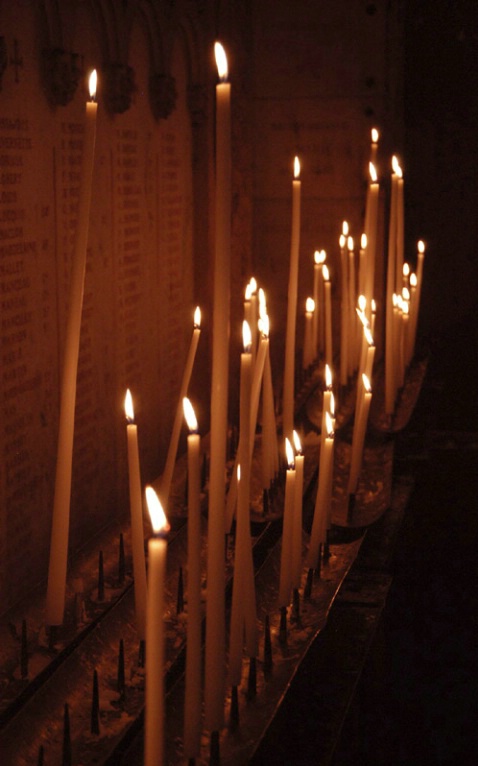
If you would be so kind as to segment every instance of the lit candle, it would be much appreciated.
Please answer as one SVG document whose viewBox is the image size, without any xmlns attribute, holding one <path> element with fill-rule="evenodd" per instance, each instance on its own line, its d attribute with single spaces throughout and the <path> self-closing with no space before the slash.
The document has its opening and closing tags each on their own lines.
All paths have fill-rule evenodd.
<svg viewBox="0 0 478 766">
<path fill-rule="evenodd" d="M 402 269 L 402 278 L 403 276 L 402 288 L 407 288 L 408 290 L 409 285 L 410 267 L 408 263 L 404 263 Z"/>
<path fill-rule="evenodd" d="M 295 495 L 295 481 L 296 475 L 293 449 L 287 436 L 285 440 L 285 445 L 288 468 L 286 474 L 286 479 L 283 522 L 282 541 L 280 570 L 279 593 L 279 604 L 280 608 L 289 606 L 291 593 L 292 577 L 292 542 Z"/>
<path fill-rule="evenodd" d="M 230 270 L 231 178 L 231 165 L 230 84 L 226 82 L 228 74 L 225 51 L 220 43 L 215 43 L 215 50 L 220 82 L 216 86 L 216 179 L 215 202 L 215 247 L 212 370 L 211 397 L 210 463 L 209 491 L 207 582 L 205 670 L 205 726 L 211 731 L 217 731 L 222 727 L 224 715 L 225 679 L 225 577 L 224 554 L 225 524 L 225 481 L 228 393 L 229 335 Z"/>
<path fill-rule="evenodd" d="M 48 625 L 54 626 L 63 624 L 66 586 L 70 509 L 76 387 L 85 274 L 95 147 L 97 107 L 96 100 L 96 69 L 89 79 L 90 100 L 86 105 L 86 114 L 83 144 L 75 244 L 71 272 L 69 309 L 66 330 L 62 376 L 55 484 L 46 605 L 46 620 Z"/>
<path fill-rule="evenodd" d="M 324 263 L 322 270 L 324 285 L 325 320 L 325 362 L 331 367 L 333 363 L 332 334 L 332 316 L 331 293 L 331 288 L 330 277 L 328 268 Z"/>
<path fill-rule="evenodd" d="M 184 415 L 190 432 L 187 439 L 188 461 L 188 513 L 187 536 L 188 562 L 187 587 L 187 630 L 184 719 L 184 753 L 187 759 L 194 759 L 200 754 L 201 721 L 201 553 L 200 474 L 200 437 L 198 433 L 198 425 L 193 406 L 188 398 L 184 396 L 183 403 Z"/>
<path fill-rule="evenodd" d="M 229 670 L 231 684 L 235 686 L 239 685 L 241 678 L 243 639 L 245 627 L 247 645 L 249 656 L 257 656 L 257 629 L 254 575 L 250 529 L 250 417 L 252 372 L 251 333 L 248 323 L 243 321 L 243 338 L 244 350 L 241 357 L 240 392 L 240 430 L 238 451 L 239 455 L 238 477 L 238 494 L 236 524 L 235 553 L 230 635 Z"/>
<path fill-rule="evenodd" d="M 251 305 L 251 318 L 250 325 L 252 342 L 251 343 L 251 350 L 253 362 L 254 363 L 256 358 L 258 339 L 258 286 L 255 278 L 252 276 L 249 283 L 251 291 L 250 297 Z"/>
<path fill-rule="evenodd" d="M 414 303 L 413 330 L 412 328 L 413 336 L 413 349 L 415 345 L 419 314 L 421 293 L 423 278 L 423 272 L 425 252 L 425 245 L 423 241 L 419 239 L 417 246 L 417 260 L 416 283 L 416 290 L 414 298 Z"/>
<path fill-rule="evenodd" d="M 341 260 L 341 311 L 340 334 L 340 384 L 344 387 L 347 383 L 348 351 L 349 342 L 348 311 L 348 265 L 346 245 L 347 239 L 344 231 L 348 232 L 348 223 L 344 220 L 343 225 L 342 233 L 339 239 L 339 243 Z M 328 360 L 330 364 L 332 360 Z"/>
<path fill-rule="evenodd" d="M 397 158 L 394 156 L 392 162 L 394 162 L 394 169 L 397 176 L 396 207 L 396 263 L 395 286 L 395 291 L 400 291 L 403 268 L 404 250 L 404 185 L 403 172 Z"/>
<path fill-rule="evenodd" d="M 318 569 L 320 544 L 326 542 L 327 526 L 331 501 L 331 477 L 333 473 L 333 458 L 334 436 L 332 420 L 328 411 L 326 414 L 326 436 L 320 451 L 319 475 L 310 542 L 306 562 L 307 568 Z"/>
<path fill-rule="evenodd" d="M 315 332 L 315 344 L 314 346 L 315 356 L 319 356 L 323 353 L 325 345 L 325 322 L 324 299 L 324 287 L 323 280 L 319 278 L 321 274 L 322 267 L 326 260 L 326 251 L 322 249 L 318 253 L 318 261 L 314 267 L 314 272 L 317 272 L 318 288 L 318 294 L 316 304 L 316 308 L 314 316 L 314 322 L 316 327 Z"/>
<path fill-rule="evenodd" d="M 367 236 L 366 267 L 365 296 L 367 300 L 367 310 L 370 311 L 371 303 L 374 293 L 375 255 L 376 255 L 377 239 L 378 216 L 379 184 L 377 178 L 377 173 L 374 165 L 371 162 L 369 166 L 370 178 L 370 182 L 368 187 L 367 202 L 367 213 L 366 215 L 367 227 L 365 232 Z"/>
<path fill-rule="evenodd" d="M 355 338 L 356 316 L 354 311 L 354 307 L 356 302 L 356 285 L 355 268 L 354 245 L 353 239 L 350 235 L 347 239 L 348 259 L 348 309 L 347 313 L 348 319 L 348 332 L 349 338 L 348 359 L 347 370 L 349 377 L 353 374 L 355 367 Z"/>
<path fill-rule="evenodd" d="M 367 236 L 364 232 L 361 236 L 361 240 L 359 258 L 359 271 L 358 290 L 359 294 L 363 294 L 364 296 L 365 290 L 366 258 L 367 240 Z"/>
<path fill-rule="evenodd" d="M 362 375 L 361 384 L 361 394 L 362 402 L 355 420 L 352 442 L 352 449 L 348 489 L 349 494 L 355 493 L 357 486 L 363 458 L 363 450 L 367 424 L 372 394 L 370 382 L 366 375 Z"/>
<path fill-rule="evenodd" d="M 124 406 L 127 423 L 127 443 L 130 503 L 132 549 L 136 620 L 140 640 L 145 640 L 147 587 L 144 546 L 143 510 L 137 428 L 134 422 L 134 413 L 132 397 L 129 388 L 126 393 Z"/>
<path fill-rule="evenodd" d="M 302 539 L 303 503 L 304 463 L 301 441 L 295 429 L 293 435 L 295 450 L 295 487 L 292 536 L 291 571 L 291 580 L 292 588 L 299 588 L 301 579 Z"/>
<path fill-rule="evenodd" d="M 397 209 L 398 175 L 397 170 L 398 162 L 395 155 L 392 160 L 391 192 L 388 246 L 386 300 L 385 305 L 386 318 L 385 351 L 385 411 L 389 416 L 393 413 L 395 402 L 395 373 L 394 364 L 395 360 L 394 339 L 394 310 L 393 297 L 395 290 L 396 257 L 397 241 Z"/>
<path fill-rule="evenodd" d="M 289 273 L 287 315 L 285 350 L 283 392 L 283 436 L 291 439 L 292 435 L 294 419 L 294 383 L 296 323 L 297 307 L 298 274 L 299 260 L 301 186 L 300 175 L 300 163 L 298 157 L 294 159 L 294 177 L 292 183 L 292 224 Z"/>
<path fill-rule="evenodd" d="M 164 681 L 164 598 L 167 550 L 167 542 L 166 538 L 169 526 L 160 501 L 153 488 L 149 486 L 146 489 L 146 499 L 153 529 L 153 535 L 148 542 L 148 589 L 146 633 L 145 690 L 145 766 L 161 766 L 164 762 L 164 720 L 165 714 Z"/>
<path fill-rule="evenodd" d="M 306 300 L 305 323 L 303 353 L 303 369 L 307 369 L 312 363 L 314 359 L 313 344 L 313 321 L 315 313 L 315 301 L 310 297 Z"/>
<path fill-rule="evenodd" d="M 190 380 L 200 336 L 201 312 L 199 306 L 197 306 L 194 313 L 194 326 L 187 358 L 180 389 L 179 400 L 174 422 L 164 471 L 161 482 L 161 493 L 162 501 L 165 505 L 167 504 L 175 465 L 183 415 L 183 407 L 182 403 L 184 398 L 187 394 Z"/>
<path fill-rule="evenodd" d="M 409 344 L 409 358 L 413 358 L 415 344 L 416 332 L 416 302 L 417 280 L 416 273 L 412 272 L 410 275 L 410 321 Z"/>
<path fill-rule="evenodd" d="M 321 257 L 320 253 L 317 249 L 314 253 L 314 268 L 313 291 L 313 297 L 315 308 L 313 320 L 312 342 L 313 354 L 314 360 L 317 356 L 318 352 L 318 346 L 319 338 L 318 334 L 319 320 L 319 279 L 321 267 L 320 261 Z"/>
<path fill-rule="evenodd" d="M 271 367 L 269 347 L 269 339 L 267 336 L 267 349 L 264 370 L 262 407 L 263 413 L 263 441 L 262 445 L 263 451 L 263 488 L 267 489 L 278 470 L 279 466 L 277 433 Z"/>
<path fill-rule="evenodd" d="M 371 153 L 370 160 L 375 166 L 377 162 L 378 149 L 379 132 L 376 128 L 372 128 L 371 133 Z"/>
</svg>

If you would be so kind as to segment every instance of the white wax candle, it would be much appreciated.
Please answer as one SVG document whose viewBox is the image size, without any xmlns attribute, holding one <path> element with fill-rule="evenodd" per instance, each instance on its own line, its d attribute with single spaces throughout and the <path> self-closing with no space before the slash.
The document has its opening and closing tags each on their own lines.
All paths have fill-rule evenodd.
<svg viewBox="0 0 478 766">
<path fill-rule="evenodd" d="M 180 434 L 183 415 L 183 400 L 187 393 L 196 354 L 200 335 L 201 312 L 197 306 L 194 315 L 194 327 L 180 389 L 178 405 L 176 411 L 165 467 L 161 481 L 161 497 L 163 504 L 167 505 L 175 465 Z"/>
<path fill-rule="evenodd" d="M 294 429 L 293 436 L 296 450 L 295 461 L 295 473 L 296 471 L 295 483 L 293 519 L 292 542 L 291 565 L 291 580 L 292 588 L 299 588 L 301 580 L 302 558 L 302 535 L 303 513 L 303 495 L 304 473 L 304 457 L 299 436 Z"/>
<path fill-rule="evenodd" d="M 205 724 L 210 731 L 218 731 L 222 726 L 224 718 L 225 680 L 225 572 L 224 551 L 225 529 L 225 478 L 228 398 L 230 266 L 231 186 L 231 136 L 230 113 L 231 88 L 229 82 L 223 81 L 216 86 L 216 178 L 215 201 L 215 247 L 212 370 L 211 397 L 210 463 L 209 491 L 207 582 L 205 669 Z M 219 78 L 227 80 L 227 62 L 223 47 L 217 42 L 215 47 Z"/>
<path fill-rule="evenodd" d="M 397 239 L 396 252 L 396 263 L 395 290 L 400 293 L 402 286 L 402 281 L 404 254 L 404 185 L 403 172 L 397 160 L 397 166 L 396 171 L 398 176 L 397 183 L 397 193 L 396 200 L 397 212 L 396 235 Z"/>
<path fill-rule="evenodd" d="M 325 264 L 322 268 L 324 283 L 325 320 L 325 363 L 332 367 L 333 363 L 332 330 L 332 315 L 331 292 L 331 286 L 328 267 Z"/>
<path fill-rule="evenodd" d="M 200 474 L 200 437 L 197 432 L 198 426 L 194 410 L 189 399 L 183 398 L 184 413 L 190 432 L 187 440 L 188 462 L 188 513 L 187 536 L 188 558 L 187 581 L 187 630 L 184 720 L 184 754 L 187 759 L 193 759 L 199 756 L 200 750 L 201 726 L 201 553 Z"/>
<path fill-rule="evenodd" d="M 347 382 L 348 350 L 348 290 L 347 286 L 348 280 L 348 267 L 346 245 L 347 239 L 344 233 L 342 233 L 339 240 L 341 268 L 341 301 L 340 324 L 340 385 L 345 386 Z"/>
<path fill-rule="evenodd" d="M 65 602 L 70 512 L 72 466 L 77 374 L 87 249 L 96 133 L 97 104 L 94 100 L 96 92 L 96 69 L 90 77 L 90 100 L 86 105 L 85 131 L 84 131 L 76 232 L 70 280 L 70 292 L 64 351 L 60 399 L 60 409 L 55 484 L 46 603 L 46 619 L 48 626 L 61 625 L 63 621 Z"/>
<path fill-rule="evenodd" d="M 313 297 L 315 308 L 313 319 L 312 341 L 313 359 L 317 358 L 319 347 L 319 313 L 320 309 L 319 304 L 319 280 L 321 269 L 320 257 L 320 252 L 316 250 L 314 254 L 313 292 Z"/>
<path fill-rule="evenodd" d="M 280 570 L 279 593 L 279 607 L 287 607 L 290 602 L 291 590 L 292 562 L 291 558 L 292 554 L 292 541 L 295 494 L 295 486 L 296 470 L 295 472 L 293 449 L 287 436 L 285 440 L 288 467 L 286 478 L 284 508 L 281 555 Z"/>
<path fill-rule="evenodd" d="M 373 164 L 370 164 L 370 181 L 368 189 L 368 203 L 369 207 L 368 226 L 366 230 L 367 239 L 366 260 L 365 295 L 367 302 L 367 312 L 371 311 L 371 303 L 374 296 L 374 283 L 375 265 L 377 241 L 378 217 L 379 185 L 375 168 Z M 370 312 L 366 316 L 370 321 Z"/>
<path fill-rule="evenodd" d="M 355 330 L 356 324 L 356 314 L 354 309 L 356 301 L 356 290 L 355 259 L 353 238 L 349 236 L 347 240 L 348 258 L 348 332 L 349 340 L 347 372 L 350 377 L 355 370 L 356 362 Z"/>
<path fill-rule="evenodd" d="M 395 402 L 395 392 L 394 381 L 395 377 L 394 364 L 394 316 L 393 295 L 395 291 L 396 250 L 397 208 L 397 196 L 398 176 L 394 169 L 391 178 L 391 193 L 389 226 L 387 272 L 386 299 L 385 309 L 386 313 L 385 371 L 385 412 L 390 415 L 393 413 Z"/>
<path fill-rule="evenodd" d="M 146 630 L 145 691 L 145 766 L 161 766 L 164 762 L 164 725 L 165 709 L 164 686 L 164 598 L 167 550 L 166 535 L 169 527 L 159 499 L 153 488 L 148 486 L 146 490 L 146 498 L 151 519 L 154 535 L 148 542 L 148 592 Z"/>
<path fill-rule="evenodd" d="M 231 684 L 236 687 L 240 683 L 242 671 L 242 658 L 244 626 L 246 630 L 246 643 L 250 656 L 257 656 L 256 606 L 250 523 L 250 418 L 252 371 L 251 336 L 248 322 L 243 322 L 244 351 L 241 356 L 240 395 L 240 420 L 239 451 L 240 479 L 238 485 L 234 569 L 230 634 L 229 673 Z"/>
<path fill-rule="evenodd" d="M 144 545 L 143 511 L 139 456 L 137 426 L 134 422 L 134 412 L 131 394 L 128 388 L 125 399 L 125 412 L 127 420 L 127 442 L 131 529 L 135 603 L 136 621 L 140 640 L 145 640 L 147 587 Z"/>
<path fill-rule="evenodd" d="M 263 393 L 263 487 L 267 489 L 278 470 L 278 445 L 274 403 L 273 389 L 269 347 L 269 339 L 267 339 L 267 350 L 264 370 Z"/>
<path fill-rule="evenodd" d="M 300 211 L 301 197 L 300 164 L 297 156 L 294 163 L 294 178 L 292 182 L 292 223 L 290 257 L 288 292 L 287 317 L 284 368 L 283 395 L 283 436 L 291 439 L 292 435 L 294 419 L 294 380 L 295 358 L 295 346 L 297 302 L 300 234 Z"/>
<path fill-rule="evenodd" d="M 306 302 L 304 337 L 303 352 L 303 369 L 307 369 L 312 363 L 314 359 L 313 348 L 313 321 L 315 313 L 315 304 L 313 298 L 308 298 Z"/>
<path fill-rule="evenodd" d="M 360 382 L 363 401 L 359 409 L 359 416 L 355 419 L 352 443 L 352 449 L 348 489 L 349 495 L 356 491 L 363 458 L 363 450 L 372 393 L 370 383 L 367 377 L 364 374 Z"/>
<path fill-rule="evenodd" d="M 332 485 L 334 436 L 330 414 L 327 413 L 326 435 L 320 450 L 319 463 L 319 475 L 310 542 L 306 560 L 307 567 L 315 569 L 318 567 L 320 544 L 326 542 L 326 536 L 331 500 L 331 489 Z"/>
</svg>

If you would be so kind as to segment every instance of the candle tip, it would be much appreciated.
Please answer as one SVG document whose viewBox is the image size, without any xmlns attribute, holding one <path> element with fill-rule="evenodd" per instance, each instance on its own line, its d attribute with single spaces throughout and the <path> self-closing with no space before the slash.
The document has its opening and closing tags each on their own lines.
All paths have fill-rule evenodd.
<svg viewBox="0 0 478 766">
<path fill-rule="evenodd" d="M 97 72 L 95 68 L 91 73 L 89 79 L 89 89 L 90 99 L 94 102 L 96 98 L 97 82 Z"/>
<path fill-rule="evenodd" d="M 169 530 L 170 526 L 168 522 L 161 503 L 157 494 L 152 486 L 148 485 L 145 489 L 146 499 L 152 527 L 155 535 L 165 535 Z"/>
<path fill-rule="evenodd" d="M 188 397 L 183 397 L 183 410 L 186 421 L 189 429 L 191 433 L 197 433 L 198 429 L 198 424 L 194 409 L 192 404 Z"/>
<path fill-rule="evenodd" d="M 134 421 L 134 412 L 132 396 L 129 387 L 126 392 L 124 403 L 125 413 L 126 418 L 128 422 L 133 423 Z"/>
<path fill-rule="evenodd" d="M 216 41 L 214 47 L 215 56 L 219 79 L 222 82 L 226 81 L 228 77 L 228 68 L 227 57 L 224 48 L 220 42 Z"/>
</svg>

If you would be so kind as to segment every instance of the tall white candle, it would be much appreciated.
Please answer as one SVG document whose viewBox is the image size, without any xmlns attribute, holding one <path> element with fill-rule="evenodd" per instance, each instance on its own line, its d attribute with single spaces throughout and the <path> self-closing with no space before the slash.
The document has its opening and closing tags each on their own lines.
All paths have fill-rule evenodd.
<svg viewBox="0 0 478 766">
<path fill-rule="evenodd" d="M 349 348 L 348 304 L 349 297 L 348 292 L 348 263 L 346 246 L 347 240 L 345 233 L 342 233 L 339 240 L 341 267 L 341 302 L 340 325 L 340 384 L 344 387 L 347 383 L 347 375 Z M 348 224 L 344 221 L 343 227 L 348 233 Z M 331 360 L 327 361 L 331 364 Z"/>
<path fill-rule="evenodd" d="M 295 346 L 299 260 L 301 188 L 300 173 L 300 163 L 298 157 L 294 159 L 294 177 L 292 183 L 292 224 L 289 273 L 286 335 L 285 348 L 283 392 L 283 436 L 291 439 L 292 435 L 294 419 L 294 381 L 295 359 Z"/>
<path fill-rule="evenodd" d="M 280 570 L 279 591 L 279 607 L 287 607 L 290 602 L 292 578 L 292 543 L 293 527 L 295 492 L 295 481 L 296 475 L 293 449 L 288 438 L 286 436 L 285 445 L 288 466 L 286 477 L 282 539 Z"/>
<path fill-rule="evenodd" d="M 371 162 L 369 167 L 370 177 L 370 182 L 368 188 L 367 202 L 369 207 L 368 222 L 368 227 L 365 232 L 367 236 L 365 294 L 367 302 L 367 311 L 370 312 L 371 302 L 374 296 L 374 285 L 375 265 L 377 241 L 378 217 L 379 187 L 376 170 L 374 165 Z M 367 318 L 371 319 L 369 313 Z"/>
<path fill-rule="evenodd" d="M 306 559 L 307 568 L 318 568 L 320 544 L 326 542 L 327 527 L 330 509 L 333 466 L 334 435 L 331 414 L 326 411 L 326 422 L 325 431 L 326 435 L 320 450 L 319 476 L 309 548 Z"/>
<path fill-rule="evenodd" d="M 395 360 L 394 339 L 394 310 L 393 297 L 395 290 L 397 232 L 397 200 L 398 176 L 395 171 L 396 165 L 395 156 L 392 160 L 391 191 L 389 227 L 386 294 L 386 301 L 385 305 L 386 319 L 385 368 L 385 411 L 389 416 L 393 413 L 395 402 L 395 373 L 394 364 Z"/>
<path fill-rule="evenodd" d="M 225 570 L 224 551 L 225 529 L 225 480 L 228 397 L 230 265 L 231 189 L 231 136 L 230 113 L 231 88 L 227 80 L 227 59 L 222 45 L 215 43 L 215 50 L 220 82 L 216 87 L 216 178 L 215 201 L 215 247 L 211 411 L 207 579 L 205 670 L 205 717 L 206 727 L 213 732 L 221 728 L 224 718 L 225 676 Z"/>
<path fill-rule="evenodd" d="M 53 626 L 63 624 L 66 586 L 69 529 L 76 388 L 87 250 L 96 134 L 97 105 L 95 101 L 96 91 L 96 69 L 89 78 L 90 100 L 86 105 L 85 132 L 84 132 L 76 233 L 71 272 L 70 293 L 63 362 L 60 402 L 60 409 L 55 484 L 46 603 L 46 624 Z"/>
<path fill-rule="evenodd" d="M 299 588 L 301 579 L 302 557 L 302 534 L 303 512 L 304 459 L 302 452 L 302 447 L 300 439 L 295 429 L 293 435 L 295 450 L 295 470 L 296 474 L 295 481 L 293 521 L 292 540 L 291 569 L 291 580 L 292 588 Z"/>
<path fill-rule="evenodd" d="M 356 315 L 354 309 L 356 301 L 356 283 L 355 264 L 354 243 L 353 239 L 350 235 L 347 239 L 348 261 L 348 325 L 349 347 L 347 371 L 349 376 L 353 374 L 355 367 L 356 352 L 355 339 Z"/>
<path fill-rule="evenodd" d="M 361 390 L 362 402 L 359 413 L 359 417 L 355 419 L 352 443 L 352 449 L 348 489 L 349 494 L 355 493 L 357 486 L 363 458 L 363 450 L 367 424 L 370 407 L 372 393 L 369 379 L 364 375 L 362 375 L 361 386 Z"/>
<path fill-rule="evenodd" d="M 315 313 L 315 303 L 313 299 L 309 297 L 306 301 L 306 303 L 304 337 L 303 352 L 303 369 L 307 369 L 312 363 L 314 359 L 313 346 L 313 324 Z"/>
<path fill-rule="evenodd" d="M 153 488 L 149 486 L 146 489 L 146 499 L 154 534 L 148 543 L 148 592 L 146 630 L 145 693 L 145 766 L 161 766 L 164 762 L 164 729 L 165 707 L 164 684 L 164 598 L 167 552 L 167 542 L 166 537 L 169 526 L 160 501 Z"/>
<path fill-rule="evenodd" d="M 139 636 L 141 640 L 145 640 L 147 587 L 144 545 L 143 511 L 137 427 L 134 421 L 134 411 L 131 393 L 128 388 L 125 398 L 125 411 L 127 422 L 127 441 L 128 463 L 132 550 L 134 583 L 135 605 L 136 619 Z"/>
<path fill-rule="evenodd" d="M 186 396 L 183 400 L 183 409 L 190 433 L 187 440 L 188 460 L 188 513 L 187 536 L 188 559 L 187 580 L 187 631 L 184 720 L 184 753 L 187 759 L 194 759 L 200 754 L 201 721 L 201 526 L 200 503 L 200 439 L 194 407 Z"/>
<path fill-rule="evenodd" d="M 243 321 L 243 336 L 244 350 L 241 356 L 240 397 L 240 432 L 239 441 L 240 479 L 238 483 L 238 497 L 236 523 L 236 537 L 230 635 L 229 670 L 230 679 L 233 686 L 239 685 L 241 678 L 243 639 L 245 627 L 248 652 L 251 656 L 257 656 L 256 606 L 250 523 L 250 418 L 252 371 L 251 335 L 248 323 Z"/>
<path fill-rule="evenodd" d="M 325 322 L 325 363 L 332 367 L 333 363 L 332 329 L 332 315 L 331 288 L 330 277 L 328 267 L 324 264 L 322 271 L 324 283 Z"/>
<path fill-rule="evenodd" d="M 199 306 L 195 308 L 194 317 L 194 325 L 187 359 L 183 374 L 180 390 L 178 403 L 164 471 L 161 481 L 161 494 L 162 502 L 167 505 L 177 453 L 183 415 L 183 407 L 182 402 L 187 393 L 196 354 L 200 335 L 201 313 Z"/>
<path fill-rule="evenodd" d="M 319 279 L 321 270 L 320 253 L 317 249 L 314 253 L 313 292 L 313 297 L 315 308 L 313 320 L 312 342 L 313 356 L 314 360 L 318 355 L 319 333 L 318 335 L 319 327 Z"/>
<path fill-rule="evenodd" d="M 404 185 L 403 172 L 397 158 L 394 156 L 395 165 L 394 169 L 397 176 L 396 212 L 396 260 L 395 289 L 397 292 L 401 291 L 402 283 L 404 252 Z"/>
</svg>

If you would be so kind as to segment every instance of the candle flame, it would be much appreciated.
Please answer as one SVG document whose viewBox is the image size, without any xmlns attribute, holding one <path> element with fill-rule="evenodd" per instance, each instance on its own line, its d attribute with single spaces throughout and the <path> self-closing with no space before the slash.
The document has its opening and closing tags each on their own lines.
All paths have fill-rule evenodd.
<svg viewBox="0 0 478 766">
<path fill-rule="evenodd" d="M 330 389 L 332 386 L 332 373 L 331 368 L 327 363 L 325 366 L 325 384 L 327 389 Z"/>
<path fill-rule="evenodd" d="M 364 372 L 362 375 L 362 380 L 364 388 L 367 393 L 370 393 L 372 389 L 371 390 L 371 385 L 370 381 L 368 377 Z"/>
<path fill-rule="evenodd" d="M 236 473 L 238 483 L 239 482 L 241 477 L 241 470 L 240 463 L 239 465 L 238 463 Z"/>
<path fill-rule="evenodd" d="M 398 301 L 399 295 L 398 297 L 396 293 L 393 293 L 392 297 L 392 301 L 393 305 L 395 308 L 398 307 Z"/>
<path fill-rule="evenodd" d="M 224 48 L 220 42 L 215 42 L 214 49 L 215 56 L 218 73 L 218 76 L 221 82 L 225 82 L 228 77 L 228 66 L 226 53 Z"/>
<path fill-rule="evenodd" d="M 356 312 L 362 324 L 363 328 L 367 327 L 369 324 L 368 320 L 363 310 L 358 309 L 360 308 L 356 308 Z"/>
<path fill-rule="evenodd" d="M 300 162 L 298 156 L 295 156 L 294 161 L 294 179 L 298 179 L 300 175 Z"/>
<path fill-rule="evenodd" d="M 371 140 L 374 144 L 378 143 L 379 137 L 379 132 L 376 128 L 372 128 L 371 131 Z"/>
<path fill-rule="evenodd" d="M 371 161 L 369 164 L 369 172 L 371 180 L 372 183 L 376 183 L 378 178 L 377 173 L 375 166 Z"/>
<path fill-rule="evenodd" d="M 410 285 L 412 288 L 416 288 L 417 284 L 417 276 L 413 271 L 410 275 Z"/>
<path fill-rule="evenodd" d="M 334 431 L 332 418 L 329 412 L 325 412 L 325 425 L 327 436 L 328 438 L 332 438 L 334 434 Z"/>
<path fill-rule="evenodd" d="M 347 239 L 347 243 L 348 251 L 353 251 L 354 247 L 354 241 L 352 236 L 349 236 Z"/>
<path fill-rule="evenodd" d="M 374 340 L 371 332 L 369 328 L 369 327 L 364 325 L 363 332 L 364 330 L 364 335 L 366 339 L 369 346 L 373 346 L 374 344 Z"/>
<path fill-rule="evenodd" d="M 322 267 L 322 272 L 323 278 L 327 283 L 330 279 L 329 270 L 326 264 L 325 263 Z"/>
<path fill-rule="evenodd" d="M 375 299 L 372 299 L 371 302 L 371 310 L 373 314 L 376 313 L 376 309 L 377 307 Z"/>
<path fill-rule="evenodd" d="M 250 326 L 248 322 L 245 319 L 243 322 L 243 327 L 242 331 L 243 337 L 243 345 L 245 353 L 250 353 L 251 349 L 252 341 L 252 336 Z"/>
<path fill-rule="evenodd" d="M 148 485 L 145 489 L 146 499 L 152 527 L 155 534 L 167 533 L 170 527 L 158 496 L 152 486 Z"/>
<path fill-rule="evenodd" d="M 325 249 L 322 249 L 319 254 L 320 256 L 320 263 L 322 264 L 325 262 L 326 258 L 326 253 Z"/>
<path fill-rule="evenodd" d="M 410 292 L 408 288 L 406 287 L 405 286 L 402 290 L 402 297 L 405 301 L 409 301 L 410 299 Z"/>
<path fill-rule="evenodd" d="M 89 79 L 89 89 L 90 99 L 94 102 L 96 98 L 97 82 L 97 72 L 95 68 L 91 73 Z"/>
<path fill-rule="evenodd" d="M 361 236 L 361 249 L 364 250 L 367 248 L 367 236 L 364 232 Z"/>
<path fill-rule="evenodd" d="M 257 286 L 258 288 L 257 281 L 253 275 L 250 280 L 251 290 L 252 294 L 255 294 L 257 291 Z"/>
<path fill-rule="evenodd" d="M 302 450 L 301 442 L 298 434 L 296 430 L 293 430 L 293 437 L 295 449 L 297 454 L 301 454 Z"/>
<path fill-rule="evenodd" d="M 317 249 L 314 253 L 314 261 L 316 265 L 319 265 L 321 262 L 321 254 Z"/>
<path fill-rule="evenodd" d="M 342 233 L 345 237 L 348 235 L 349 231 L 349 226 L 348 222 L 344 220 L 342 223 Z"/>
<path fill-rule="evenodd" d="M 417 245 L 418 251 L 419 253 L 423 254 L 425 251 L 425 243 L 421 240 L 419 240 Z"/>
<path fill-rule="evenodd" d="M 183 397 L 183 410 L 186 421 L 190 432 L 195 433 L 198 431 L 198 424 L 194 409 L 192 404 L 188 397 Z"/>
<path fill-rule="evenodd" d="M 403 178 L 403 173 L 397 157 L 393 154 L 392 161 L 392 167 L 393 171 L 399 178 Z"/>
<path fill-rule="evenodd" d="M 358 298 L 358 305 L 361 312 L 364 312 L 366 308 L 367 301 L 365 295 L 361 294 Z"/>
<path fill-rule="evenodd" d="M 134 421 L 134 413 L 133 402 L 131 393 L 129 389 L 127 389 L 125 397 L 124 404 L 125 413 L 127 421 L 133 423 Z"/>
<path fill-rule="evenodd" d="M 306 300 L 306 312 L 311 313 L 315 311 L 315 302 L 313 298 L 309 297 Z"/>
<path fill-rule="evenodd" d="M 245 300 L 249 302 L 252 296 L 252 290 L 251 283 L 249 282 L 246 287 L 245 290 Z"/>
<path fill-rule="evenodd" d="M 258 321 L 258 325 L 260 333 L 263 337 L 268 338 L 269 336 L 270 325 L 269 320 L 267 313 L 265 313 Z"/>
<path fill-rule="evenodd" d="M 403 265 L 402 269 L 402 273 L 404 277 L 408 277 L 410 273 L 410 268 L 409 264 L 405 262 Z"/>
<path fill-rule="evenodd" d="M 201 311 L 199 306 L 197 306 L 194 313 L 194 319 L 193 317 L 194 327 L 196 328 L 200 328 L 201 322 Z"/>
<path fill-rule="evenodd" d="M 285 441 L 285 445 L 286 457 L 289 469 L 293 469 L 295 461 L 294 460 L 294 454 L 292 446 L 288 438 L 286 437 Z"/>
<path fill-rule="evenodd" d="M 404 316 L 408 316 L 409 312 L 409 301 L 405 299 L 402 299 L 402 312 Z"/>
<path fill-rule="evenodd" d="M 339 246 L 342 251 L 345 247 L 346 241 L 346 236 L 343 234 L 341 234 L 339 238 Z"/>
</svg>

